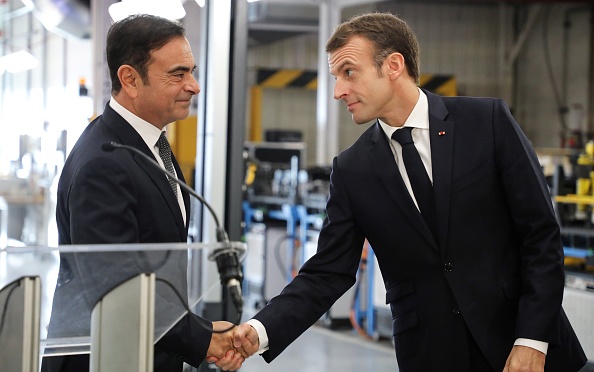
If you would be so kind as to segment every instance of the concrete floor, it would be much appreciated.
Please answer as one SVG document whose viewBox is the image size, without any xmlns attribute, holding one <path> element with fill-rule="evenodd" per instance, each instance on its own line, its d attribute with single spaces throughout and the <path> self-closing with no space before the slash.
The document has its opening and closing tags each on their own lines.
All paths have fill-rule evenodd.
<svg viewBox="0 0 594 372">
<path fill-rule="evenodd" d="M 349 331 L 340 331 L 330 330 L 320 326 L 313 326 L 292 344 L 277 358 L 271 364 L 267 364 L 261 356 L 255 356 L 248 359 L 240 370 L 242 372 L 264 372 L 268 371 L 299 372 L 326 372 L 331 371 L 352 372 L 383 371 L 398 372 L 394 350 L 390 343 L 382 342 L 376 342 L 367 340 Z"/>
</svg>

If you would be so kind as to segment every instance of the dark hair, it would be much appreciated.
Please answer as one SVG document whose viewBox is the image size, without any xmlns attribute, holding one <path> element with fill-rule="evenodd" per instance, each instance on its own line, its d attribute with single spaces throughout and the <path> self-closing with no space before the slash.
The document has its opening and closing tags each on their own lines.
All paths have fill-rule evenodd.
<svg viewBox="0 0 594 372">
<path fill-rule="evenodd" d="M 418 83 L 420 78 L 419 67 L 419 47 L 415 34 L 405 21 L 389 13 L 370 13 L 357 16 L 339 25 L 326 44 L 326 52 L 330 53 L 344 46 L 354 36 L 360 36 L 366 38 L 374 44 L 375 48 L 375 55 L 374 59 L 378 70 L 381 74 L 381 67 L 386 57 L 392 53 L 397 52 L 403 55 L 409 75 Z"/>
<path fill-rule="evenodd" d="M 148 83 L 148 68 L 151 52 L 162 47 L 174 38 L 186 36 L 184 28 L 178 23 L 156 16 L 143 14 L 130 16 L 113 24 L 108 31 L 106 45 L 106 54 L 112 86 L 112 93 L 118 93 L 122 87 L 117 75 L 118 68 L 123 65 L 129 65 L 138 71 L 144 83 Z"/>
</svg>

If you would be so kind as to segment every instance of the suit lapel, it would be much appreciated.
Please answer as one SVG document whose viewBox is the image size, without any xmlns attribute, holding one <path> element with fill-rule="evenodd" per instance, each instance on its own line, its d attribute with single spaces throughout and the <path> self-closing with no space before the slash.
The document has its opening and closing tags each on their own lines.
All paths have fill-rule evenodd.
<svg viewBox="0 0 594 372">
<path fill-rule="evenodd" d="M 137 154 L 134 154 L 134 159 L 139 166 L 146 172 L 153 181 L 166 201 L 169 208 L 174 217 L 177 226 L 180 233 L 180 240 L 185 242 L 186 230 L 178 201 L 165 174 L 149 164 L 146 159 Z M 154 159 L 154 156 L 143 141 L 144 149 L 141 150 L 147 155 Z M 176 167 L 176 171 L 179 175 L 178 167 Z"/>
<path fill-rule="evenodd" d="M 185 241 L 187 236 L 186 229 L 178 202 L 165 174 L 157 169 L 141 156 L 135 153 L 132 153 L 133 158 L 140 168 L 144 170 L 153 181 L 156 186 L 167 203 L 180 233 L 180 241 Z M 136 148 L 152 159 L 156 161 L 155 157 L 142 138 L 129 123 L 128 123 L 110 107 L 108 103 L 102 116 L 105 122 L 117 135 L 121 143 Z M 184 198 L 184 204 L 186 204 L 186 211 L 189 211 L 189 199 L 186 192 L 182 190 L 182 194 Z M 177 161 L 173 160 L 177 175 L 181 174 Z"/>
<path fill-rule="evenodd" d="M 450 208 L 450 198 L 453 152 L 454 128 L 454 122 L 448 119 L 449 114 L 445 106 L 442 98 L 429 92 L 425 91 L 428 98 L 429 112 L 429 123 L 432 167 L 432 171 L 438 228 L 438 239 L 440 247 L 446 247 L 448 231 L 448 227 Z M 442 248 L 442 255 L 446 251 Z"/>
<path fill-rule="evenodd" d="M 409 220 L 422 236 L 436 249 L 438 249 L 436 241 L 431 231 L 413 201 L 402 179 L 386 136 L 378 122 L 376 122 L 374 132 L 372 139 L 374 144 L 369 151 L 372 167 L 384 184 L 390 195 L 404 215 L 409 216 Z"/>
</svg>

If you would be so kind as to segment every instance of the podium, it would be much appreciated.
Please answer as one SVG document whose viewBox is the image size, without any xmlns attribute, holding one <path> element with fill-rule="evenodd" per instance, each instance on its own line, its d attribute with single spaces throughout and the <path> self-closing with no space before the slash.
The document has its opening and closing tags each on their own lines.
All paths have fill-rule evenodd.
<svg viewBox="0 0 594 372">
<path fill-rule="evenodd" d="M 201 266 L 208 255 L 223 249 L 233 249 L 243 260 L 246 250 L 244 243 L 232 242 L 226 246 L 222 243 L 179 243 L 88 245 L 68 245 L 56 247 L 10 247 L 0 250 L 0 356 L 0 360 L 11 362 L 9 371 L 38 372 L 41 358 L 66 355 L 90 354 L 90 370 L 94 372 L 153 371 L 153 346 L 192 309 L 198 305 L 204 293 L 200 288 L 220 288 L 220 282 L 197 285 L 202 279 L 197 271 L 188 268 Z"/>
<path fill-rule="evenodd" d="M 2 368 L 8 371 L 38 372 L 39 338 L 40 282 L 39 277 L 22 277 L 0 289 L 0 304 L 2 304 L 0 315 L 0 359 L 2 363 Z"/>
</svg>

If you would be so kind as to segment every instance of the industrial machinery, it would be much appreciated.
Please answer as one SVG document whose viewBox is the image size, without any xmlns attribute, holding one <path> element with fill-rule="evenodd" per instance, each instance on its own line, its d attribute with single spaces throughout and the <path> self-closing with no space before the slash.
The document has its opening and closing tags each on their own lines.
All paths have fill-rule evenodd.
<svg viewBox="0 0 594 372">
<path fill-rule="evenodd" d="M 303 263 L 314 254 L 317 248 L 317 238 L 323 222 L 330 178 L 330 167 L 304 167 L 305 151 L 305 144 L 301 142 L 246 142 L 244 156 L 246 167 L 243 208 L 244 214 L 244 231 L 249 253 L 246 259 L 244 270 L 244 290 L 247 296 L 254 300 L 257 307 L 265 303 L 281 291 L 294 277 Z M 347 324 L 354 294 L 350 290 L 332 307 L 322 320 L 325 326 L 339 325 L 344 320 Z M 287 138 L 284 134 L 275 133 L 270 139 Z M 291 135 L 290 139 L 299 139 L 299 136 Z"/>
<path fill-rule="evenodd" d="M 244 147 L 244 158 L 246 162 L 245 193 L 245 199 L 255 206 L 261 206 L 279 208 L 285 204 L 298 204 L 297 191 L 299 180 L 299 171 L 305 158 L 306 145 L 301 142 L 247 142 Z"/>
<path fill-rule="evenodd" d="M 581 270 L 583 269 L 594 270 L 593 240 L 594 236 L 594 213 L 592 213 L 594 205 L 594 141 L 590 140 L 585 144 L 584 148 L 572 161 L 572 177 L 565 177 L 564 168 L 560 166 L 555 170 L 552 189 L 565 251 L 565 263 L 568 268 Z"/>
<path fill-rule="evenodd" d="M 576 175 L 576 205 L 575 220 L 585 220 L 588 216 L 588 207 L 594 199 L 593 194 L 594 190 L 593 186 L 594 170 L 594 141 L 590 141 L 586 143 L 584 150 L 577 159 L 577 163 L 574 168 Z M 590 216 L 592 221 L 592 216 Z"/>
</svg>

